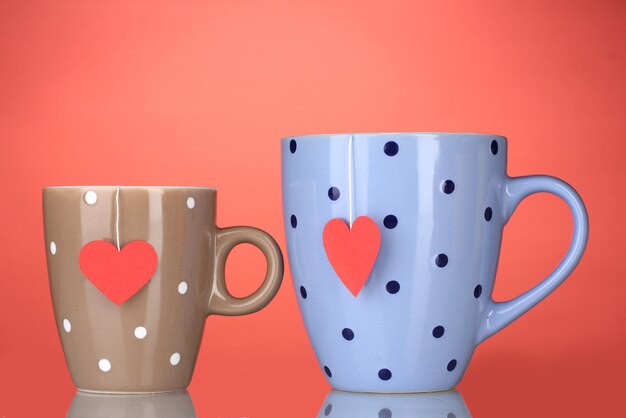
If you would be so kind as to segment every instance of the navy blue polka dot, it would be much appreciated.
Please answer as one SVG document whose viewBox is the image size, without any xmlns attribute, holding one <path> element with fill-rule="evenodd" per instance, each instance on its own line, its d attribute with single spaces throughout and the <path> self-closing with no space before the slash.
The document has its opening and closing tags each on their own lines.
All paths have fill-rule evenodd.
<svg viewBox="0 0 626 418">
<path fill-rule="evenodd" d="M 340 192 L 338 188 L 336 187 L 330 187 L 328 191 L 328 195 L 331 200 L 336 201 L 340 196 Z"/>
<path fill-rule="evenodd" d="M 291 140 L 290 141 L 290 146 L 289 144 L 290 150 L 290 151 L 292 154 L 296 152 L 297 148 L 297 142 L 293 139 Z"/>
<path fill-rule="evenodd" d="M 386 215 L 383 221 L 384 226 L 389 229 L 393 229 L 397 226 L 398 222 L 398 220 L 396 216 L 392 215 Z"/>
<path fill-rule="evenodd" d="M 324 412 L 324 416 L 329 416 L 332 410 L 332 404 L 328 404 L 325 409 Z"/>
<path fill-rule="evenodd" d="M 388 141 L 384 146 L 384 151 L 387 156 L 394 156 L 398 153 L 399 149 L 399 147 L 397 143 L 393 141 Z"/>
<path fill-rule="evenodd" d="M 473 293 L 475 298 L 477 299 L 481 296 L 482 292 L 482 287 L 480 284 L 476 286 Z"/>
<path fill-rule="evenodd" d="M 332 373 L 330 369 L 326 366 L 324 366 L 324 370 L 326 374 L 329 378 L 332 378 Z"/>
<path fill-rule="evenodd" d="M 455 369 L 457 365 L 457 361 L 456 359 L 452 359 L 448 364 L 447 366 L 447 370 L 450 372 L 454 370 Z"/>
<path fill-rule="evenodd" d="M 441 187 L 443 192 L 446 194 L 451 194 L 455 189 L 455 185 L 453 181 L 451 180 L 447 180 L 443 182 Z"/>
<path fill-rule="evenodd" d="M 380 410 L 378 414 L 378 418 L 392 418 L 392 414 L 391 410 L 387 408 L 384 408 Z"/>
<path fill-rule="evenodd" d="M 447 416 L 447 418 L 457 418 L 455 414 L 453 413 L 448 413 Z"/>
<path fill-rule="evenodd" d="M 291 223 L 292 228 L 296 228 L 297 226 L 297 219 L 295 215 L 291 215 L 290 221 Z"/>
<path fill-rule="evenodd" d="M 379 370 L 378 375 L 379 378 L 384 381 L 387 381 L 391 379 L 392 375 L 391 371 L 388 369 L 387 369 L 384 368 Z"/>
<path fill-rule="evenodd" d="M 345 328 L 342 330 L 342 334 L 343 338 L 349 341 L 353 340 L 354 336 L 354 332 L 349 328 Z"/>
<path fill-rule="evenodd" d="M 395 294 L 399 292 L 400 288 L 400 284 L 396 281 L 392 280 L 393 281 L 389 281 L 386 285 L 386 288 L 387 292 L 391 294 Z"/>
<path fill-rule="evenodd" d="M 435 260 L 436 265 L 441 268 L 445 267 L 448 263 L 448 258 L 446 254 L 438 254 Z"/>
<path fill-rule="evenodd" d="M 300 286 L 300 293 L 303 299 L 306 299 L 307 297 L 307 291 L 305 287 L 304 286 Z"/>
<path fill-rule="evenodd" d="M 492 218 L 493 212 L 491 208 L 492 207 L 487 207 L 484 212 L 484 216 L 485 220 L 489 222 Z"/>
<path fill-rule="evenodd" d="M 492 154 L 495 155 L 498 153 L 498 144 L 496 140 L 493 140 L 490 146 Z"/>
<path fill-rule="evenodd" d="M 441 338 L 444 334 L 445 330 L 443 326 L 439 325 L 440 326 L 437 326 L 433 329 L 432 334 L 435 338 Z"/>
</svg>

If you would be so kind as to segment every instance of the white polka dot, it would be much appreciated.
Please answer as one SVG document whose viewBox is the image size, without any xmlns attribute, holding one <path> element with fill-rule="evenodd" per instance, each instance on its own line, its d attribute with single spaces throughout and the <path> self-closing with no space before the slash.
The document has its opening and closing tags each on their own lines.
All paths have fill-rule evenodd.
<svg viewBox="0 0 626 418">
<path fill-rule="evenodd" d="M 140 326 L 135 328 L 134 333 L 135 337 L 139 339 L 144 339 L 147 335 L 147 331 L 145 327 Z"/>
<path fill-rule="evenodd" d="M 98 198 L 96 192 L 89 190 L 91 191 L 87 191 L 84 196 L 84 199 L 87 204 L 92 205 L 96 203 Z"/>
<path fill-rule="evenodd" d="M 192 197 L 188 197 L 187 202 L 187 206 L 189 209 L 193 209 L 195 206 L 195 199 Z"/>
<path fill-rule="evenodd" d="M 111 369 L 111 364 L 109 360 L 105 359 L 100 359 L 98 365 L 99 367 L 102 372 L 109 372 Z"/>
<path fill-rule="evenodd" d="M 67 319 L 63 319 L 63 326 L 64 330 L 68 333 L 70 332 L 72 327 L 70 321 Z"/>
<path fill-rule="evenodd" d="M 188 286 L 186 282 L 183 281 L 179 283 L 178 288 L 178 292 L 182 295 L 186 293 L 188 289 Z"/>
<path fill-rule="evenodd" d="M 170 364 L 174 366 L 178 365 L 180 361 L 181 357 L 179 353 L 177 352 L 173 354 L 172 354 L 170 358 Z"/>
<path fill-rule="evenodd" d="M 57 250 L 56 244 L 53 240 L 51 243 L 50 241 L 50 251 L 52 255 L 55 255 Z"/>
</svg>

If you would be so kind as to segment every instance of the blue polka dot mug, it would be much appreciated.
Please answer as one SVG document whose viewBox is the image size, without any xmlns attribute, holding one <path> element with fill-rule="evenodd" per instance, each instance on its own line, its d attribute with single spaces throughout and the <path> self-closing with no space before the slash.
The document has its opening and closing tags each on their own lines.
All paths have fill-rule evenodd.
<svg viewBox="0 0 626 418">
<path fill-rule="evenodd" d="M 561 180 L 546 176 L 509 177 L 506 172 L 507 138 L 494 135 L 466 133 L 362 133 L 290 137 L 282 139 L 282 184 L 284 216 L 290 266 L 302 316 L 321 368 L 332 386 L 342 390 L 372 392 L 413 392 L 446 390 L 455 387 L 460 381 L 477 345 L 519 317 L 555 290 L 573 270 L 582 256 L 588 236 L 588 222 L 584 204 L 574 189 Z M 522 199 L 537 192 L 547 192 L 559 196 L 568 204 L 574 218 L 574 233 L 568 252 L 556 268 L 545 280 L 515 299 L 503 303 L 491 300 L 503 228 Z"/>
</svg>

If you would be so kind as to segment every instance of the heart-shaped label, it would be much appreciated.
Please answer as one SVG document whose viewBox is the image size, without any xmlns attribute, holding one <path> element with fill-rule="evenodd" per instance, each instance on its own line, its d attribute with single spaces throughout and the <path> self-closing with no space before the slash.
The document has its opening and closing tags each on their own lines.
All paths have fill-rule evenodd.
<svg viewBox="0 0 626 418">
<path fill-rule="evenodd" d="M 343 219 L 336 218 L 329 221 L 325 226 L 323 233 L 323 241 L 327 256 L 331 265 L 341 280 L 351 293 L 356 297 L 369 277 L 379 251 L 381 238 L 378 226 L 372 219 L 366 216 L 360 216 L 353 222 L 351 230 Z"/>
<path fill-rule="evenodd" d="M 118 305 L 122 304 L 146 285 L 156 271 L 157 263 L 157 255 L 153 247 L 146 241 L 138 240 L 127 243 L 120 251 L 111 243 L 103 240 L 96 240 L 85 244 L 79 253 L 79 266 L 84 275 L 106 296 L 113 302 Z"/>
</svg>

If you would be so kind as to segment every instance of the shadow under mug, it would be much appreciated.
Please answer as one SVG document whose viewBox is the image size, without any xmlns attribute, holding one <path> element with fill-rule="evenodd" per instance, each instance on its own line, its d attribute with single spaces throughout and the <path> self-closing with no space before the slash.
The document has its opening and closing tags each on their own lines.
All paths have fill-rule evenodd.
<svg viewBox="0 0 626 418">
<path fill-rule="evenodd" d="M 573 270 L 582 256 L 588 237 L 588 222 L 584 204 L 574 189 L 561 180 L 547 176 L 509 177 L 506 172 L 507 139 L 498 135 L 459 133 L 362 133 L 290 137 L 282 139 L 282 185 L 284 220 L 290 265 L 301 314 L 321 368 L 332 386 L 338 389 L 368 392 L 415 392 L 445 390 L 455 387 L 461 379 L 478 344 L 518 318 L 559 286 Z M 505 302 L 491 300 L 503 228 L 522 199 L 537 192 L 548 192 L 561 198 L 568 204 L 574 219 L 574 232 L 568 252 L 556 268 L 545 280 L 515 299 Z M 356 274 L 366 262 L 374 263 L 364 285 L 354 296 L 336 270 L 347 276 Z M 324 230 L 331 223 L 345 226 L 346 233 L 328 250 L 323 241 Z M 375 255 L 375 261 L 360 257 L 337 270 L 328 257 L 345 261 L 357 253 Z M 370 217 L 370 239 L 360 223 L 361 232 L 354 232 L 359 217 Z M 377 252 L 366 253 L 362 245 L 375 247 L 376 229 L 381 240 Z M 359 243 L 349 237 L 354 233 L 367 237 Z"/>
<path fill-rule="evenodd" d="M 242 227 L 218 228 L 215 223 L 216 207 L 216 189 L 192 187 L 79 186 L 44 188 L 43 203 L 46 250 L 50 289 L 55 317 L 67 364 L 74 383 L 81 391 L 116 393 L 168 392 L 186 388 L 192 376 L 207 314 L 240 315 L 255 312 L 268 304 L 279 289 L 283 274 L 283 259 L 278 245 L 268 234 L 256 228 Z M 131 282 L 114 282 L 115 277 L 87 277 L 79 263 L 81 252 L 91 241 L 106 241 L 111 251 L 97 256 L 96 272 L 111 267 L 133 269 L 143 262 L 124 248 L 130 242 L 148 243 L 153 249 L 156 259 L 154 273 L 145 285 L 130 287 Z M 229 251 L 240 243 L 249 243 L 259 248 L 267 259 L 267 273 L 259 289 L 249 296 L 240 299 L 229 294 L 225 281 L 225 266 Z M 114 297 L 118 292 L 134 293 L 122 304 Z"/>
</svg>

